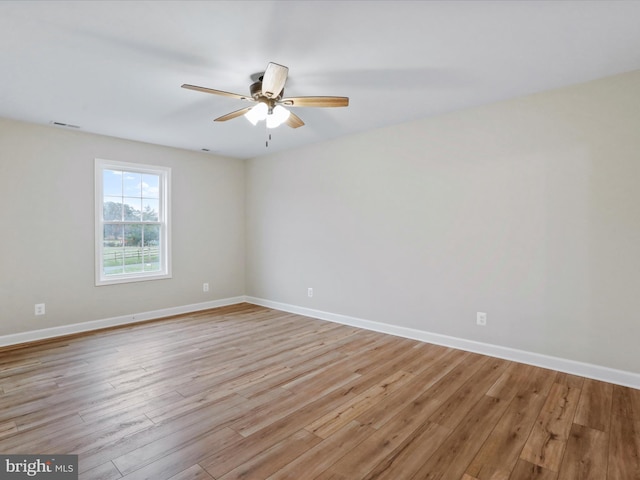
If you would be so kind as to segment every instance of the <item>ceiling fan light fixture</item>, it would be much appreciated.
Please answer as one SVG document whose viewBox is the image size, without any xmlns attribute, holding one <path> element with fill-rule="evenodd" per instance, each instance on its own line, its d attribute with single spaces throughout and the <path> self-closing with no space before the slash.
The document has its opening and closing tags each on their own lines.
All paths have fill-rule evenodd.
<svg viewBox="0 0 640 480">
<path fill-rule="evenodd" d="M 255 126 L 259 121 L 267 119 L 268 114 L 268 107 L 265 103 L 261 102 L 249 110 L 244 116 Z"/>
<path fill-rule="evenodd" d="M 270 129 L 276 128 L 284 123 L 294 130 L 305 125 L 301 118 L 282 106 L 291 107 L 345 107 L 349 105 L 349 97 L 321 96 L 289 97 L 284 98 L 284 88 L 288 75 L 288 67 L 270 62 L 263 73 L 255 74 L 250 77 L 254 80 L 250 87 L 251 96 L 249 96 L 183 83 L 182 88 L 253 102 L 257 102 L 257 105 L 239 109 L 214 119 L 215 122 L 224 122 L 244 115 L 252 125 L 256 126 L 259 121 L 266 120 L 266 127 Z"/>
<path fill-rule="evenodd" d="M 276 105 L 273 109 L 273 112 L 267 116 L 266 120 L 267 122 L 267 128 L 275 128 L 286 122 L 290 115 L 290 111 L 280 105 Z"/>
</svg>

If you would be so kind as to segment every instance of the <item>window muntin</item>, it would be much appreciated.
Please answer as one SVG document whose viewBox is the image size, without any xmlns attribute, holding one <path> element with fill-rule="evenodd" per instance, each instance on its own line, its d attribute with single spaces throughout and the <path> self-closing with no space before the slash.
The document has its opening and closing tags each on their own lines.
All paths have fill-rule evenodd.
<svg viewBox="0 0 640 480">
<path fill-rule="evenodd" d="M 111 161 L 96 159 L 96 285 L 166 278 L 171 277 L 169 247 L 170 236 L 169 217 L 170 168 Z"/>
</svg>

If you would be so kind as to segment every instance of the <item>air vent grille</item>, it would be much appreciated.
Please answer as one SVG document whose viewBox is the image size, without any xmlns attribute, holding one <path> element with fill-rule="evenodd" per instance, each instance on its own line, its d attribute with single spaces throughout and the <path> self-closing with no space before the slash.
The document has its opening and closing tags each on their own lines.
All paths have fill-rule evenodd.
<svg viewBox="0 0 640 480">
<path fill-rule="evenodd" d="M 50 121 L 49 123 L 52 125 L 57 126 L 77 129 L 81 128 L 80 126 L 56 121 Z"/>
</svg>

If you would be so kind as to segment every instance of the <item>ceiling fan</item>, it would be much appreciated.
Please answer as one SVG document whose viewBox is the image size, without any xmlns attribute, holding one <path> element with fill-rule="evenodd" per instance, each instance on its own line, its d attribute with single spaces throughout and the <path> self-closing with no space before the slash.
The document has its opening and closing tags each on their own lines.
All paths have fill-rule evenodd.
<svg viewBox="0 0 640 480">
<path fill-rule="evenodd" d="M 285 107 L 347 107 L 349 102 L 348 97 L 324 96 L 284 97 L 284 88 L 288 74 L 288 67 L 271 62 L 257 81 L 250 85 L 250 96 L 243 95 L 194 85 L 183 84 L 182 88 L 213 94 L 225 96 L 251 102 L 257 104 L 240 109 L 217 118 L 213 121 L 223 122 L 244 115 L 255 126 L 258 121 L 266 120 L 268 128 L 274 128 L 284 123 L 293 128 L 301 127 L 305 124 L 300 118 Z"/>
</svg>

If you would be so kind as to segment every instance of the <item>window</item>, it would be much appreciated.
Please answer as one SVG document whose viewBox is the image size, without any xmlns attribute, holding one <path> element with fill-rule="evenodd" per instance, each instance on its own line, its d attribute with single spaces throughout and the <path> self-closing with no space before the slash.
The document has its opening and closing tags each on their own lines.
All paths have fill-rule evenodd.
<svg viewBox="0 0 640 480">
<path fill-rule="evenodd" d="M 95 159 L 96 254 L 96 285 L 101 285 L 166 278 L 171 278 L 170 257 L 170 168 Z"/>
</svg>

